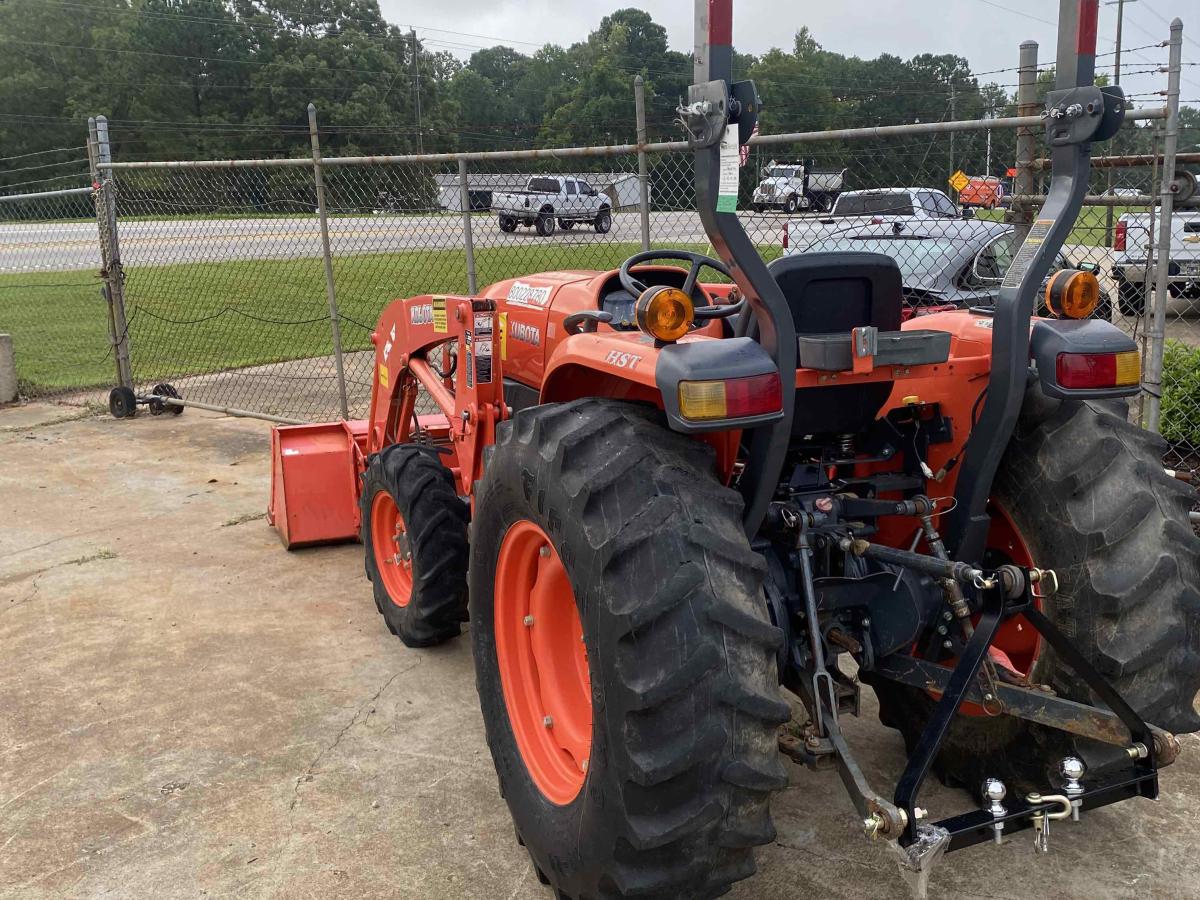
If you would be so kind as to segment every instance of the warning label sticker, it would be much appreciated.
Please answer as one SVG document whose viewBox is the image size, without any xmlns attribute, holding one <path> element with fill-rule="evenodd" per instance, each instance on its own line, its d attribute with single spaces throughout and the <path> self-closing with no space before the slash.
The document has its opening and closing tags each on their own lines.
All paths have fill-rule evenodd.
<svg viewBox="0 0 1200 900">
<path fill-rule="evenodd" d="M 1051 219 L 1039 219 L 1033 223 L 1024 241 L 1009 267 L 1003 282 L 1003 286 L 1013 288 L 1018 287 L 1027 269 L 1044 242 L 1047 235 L 1055 220 Z"/>
<path fill-rule="evenodd" d="M 432 321 L 434 333 L 448 333 L 446 305 L 446 296 L 434 296 L 432 299 Z"/>
<path fill-rule="evenodd" d="M 726 126 L 720 145 L 719 183 L 717 207 L 717 212 L 736 212 L 737 208 L 739 177 L 741 160 L 738 139 L 739 130 L 736 124 L 731 123 Z"/>
<path fill-rule="evenodd" d="M 475 343 L 475 355 L 476 381 L 480 384 L 487 384 L 492 382 L 492 347 L 493 343 L 490 337 L 478 339 Z"/>
</svg>

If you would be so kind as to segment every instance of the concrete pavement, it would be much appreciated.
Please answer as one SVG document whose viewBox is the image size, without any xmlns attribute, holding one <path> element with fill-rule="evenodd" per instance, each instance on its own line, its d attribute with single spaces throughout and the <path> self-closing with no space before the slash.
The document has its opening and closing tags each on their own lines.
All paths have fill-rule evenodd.
<svg viewBox="0 0 1200 900">
<path fill-rule="evenodd" d="M 371 600 L 358 544 L 285 553 L 262 517 L 268 486 L 268 429 L 263 423 L 198 413 L 119 421 L 60 406 L 0 408 L 0 798 L 0 897 L 484 898 L 550 900 L 514 839 L 483 736 L 467 639 L 425 652 L 407 650 L 384 629 Z M 1195 809 L 1200 790 L 1200 740 L 1188 736 L 1181 761 L 1164 773 L 1161 802 L 1135 801 L 1086 814 L 1081 824 L 1056 826 L 1050 855 L 1034 856 L 1030 832 L 945 859 L 933 878 L 932 898 L 1183 898 L 1200 896 L 1200 859 L 1195 852 Z M 902 900 L 908 895 L 883 847 L 867 844 L 836 774 L 792 769 L 792 785 L 774 803 L 779 839 L 759 853 L 760 873 L 729 895 L 736 898 L 840 898 Z M 869 690 L 862 719 L 847 723 L 864 767 L 881 785 L 896 776 L 905 761 L 899 737 L 879 725 Z M 936 816 L 968 807 L 967 795 L 932 785 L 925 798 Z"/>
</svg>

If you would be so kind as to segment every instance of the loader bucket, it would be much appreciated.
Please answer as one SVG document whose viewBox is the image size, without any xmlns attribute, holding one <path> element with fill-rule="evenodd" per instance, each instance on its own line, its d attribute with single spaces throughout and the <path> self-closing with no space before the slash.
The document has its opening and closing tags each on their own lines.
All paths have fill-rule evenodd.
<svg viewBox="0 0 1200 900">
<path fill-rule="evenodd" d="M 359 521 L 357 479 L 368 426 L 365 419 L 341 422 L 277 427 L 272 430 L 272 456 L 271 489 L 267 518 L 276 529 L 286 548 L 358 539 Z"/>
</svg>

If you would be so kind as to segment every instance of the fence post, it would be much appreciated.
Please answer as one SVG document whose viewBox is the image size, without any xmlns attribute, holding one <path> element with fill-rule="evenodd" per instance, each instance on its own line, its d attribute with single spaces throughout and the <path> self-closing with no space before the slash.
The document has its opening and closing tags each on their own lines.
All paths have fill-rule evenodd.
<svg viewBox="0 0 1200 900">
<path fill-rule="evenodd" d="M 1037 115 L 1037 88 L 1038 44 L 1034 41 L 1025 41 L 1020 44 L 1018 73 L 1017 116 Z M 1023 127 L 1017 130 L 1015 153 L 1016 176 L 1014 186 L 1014 194 L 1027 196 L 1034 194 L 1034 177 L 1033 162 L 1036 155 L 1037 143 L 1034 128 Z M 1018 246 L 1023 243 L 1032 223 L 1033 209 L 1025 202 L 1012 206 L 1012 219 Z"/>
<path fill-rule="evenodd" d="M 647 135 L 645 115 L 644 80 L 640 74 L 635 76 L 634 83 L 636 126 L 636 137 L 638 149 L 639 207 L 640 211 L 641 243 L 643 252 L 650 249 L 648 165 L 644 147 L 647 142 Z"/>
<path fill-rule="evenodd" d="M 1165 345 L 1165 328 L 1168 294 L 1168 278 L 1174 196 L 1172 192 L 1178 139 L 1178 117 L 1180 86 L 1182 33 L 1183 26 L 1180 19 L 1175 17 L 1170 27 L 1168 81 L 1167 92 L 1167 117 L 1165 121 L 1160 195 L 1158 253 L 1156 260 L 1152 317 L 1148 335 L 1150 346 L 1143 386 L 1147 395 L 1146 416 L 1146 427 L 1156 434 L 1160 429 L 1163 364 Z"/>
<path fill-rule="evenodd" d="M 99 186 L 99 201 L 97 213 L 106 297 L 109 308 L 110 337 L 116 364 L 118 384 L 132 389 L 133 383 L 124 292 L 124 275 L 120 255 L 115 187 L 111 169 L 102 168 L 106 164 L 111 164 L 112 160 L 107 118 L 99 116 L 89 120 L 89 137 L 93 139 L 96 165 L 95 179 Z"/>
<path fill-rule="evenodd" d="M 339 407 L 342 418 L 347 419 L 349 414 L 340 331 L 340 319 L 337 305 L 323 179 L 322 157 L 319 143 L 315 105 L 311 102 L 307 108 L 317 203 L 321 234 L 326 290 L 330 316 L 332 342 L 339 397 Z"/>
<path fill-rule="evenodd" d="M 459 158 L 459 174 L 460 200 L 463 212 L 463 220 L 468 289 L 468 293 L 473 296 L 478 292 L 473 240 L 470 197 L 468 181 L 467 161 L 463 158 Z"/>
</svg>

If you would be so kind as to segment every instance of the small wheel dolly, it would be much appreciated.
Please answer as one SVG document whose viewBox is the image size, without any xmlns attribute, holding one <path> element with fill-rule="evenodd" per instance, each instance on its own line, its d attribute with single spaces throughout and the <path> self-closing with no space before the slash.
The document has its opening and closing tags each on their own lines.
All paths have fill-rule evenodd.
<svg viewBox="0 0 1200 900">
<path fill-rule="evenodd" d="M 119 419 L 134 417 L 137 413 L 137 406 L 142 405 L 147 406 L 152 415 L 170 414 L 179 416 L 184 410 L 181 395 L 175 387 L 168 383 L 159 383 L 154 386 L 149 394 L 138 395 L 128 386 L 119 386 L 112 389 L 109 395 L 109 409 L 112 416 Z"/>
</svg>

